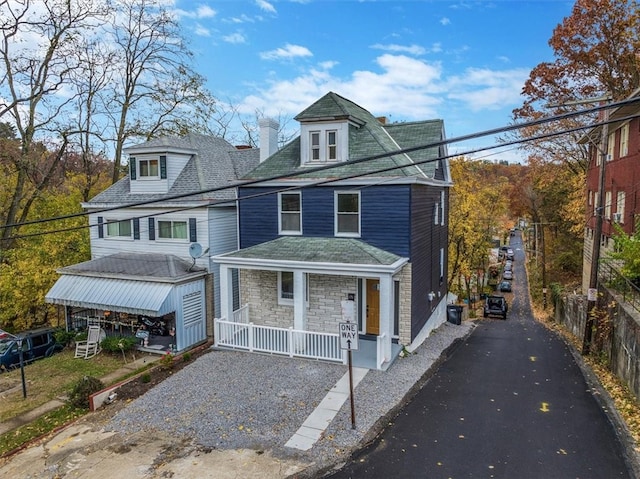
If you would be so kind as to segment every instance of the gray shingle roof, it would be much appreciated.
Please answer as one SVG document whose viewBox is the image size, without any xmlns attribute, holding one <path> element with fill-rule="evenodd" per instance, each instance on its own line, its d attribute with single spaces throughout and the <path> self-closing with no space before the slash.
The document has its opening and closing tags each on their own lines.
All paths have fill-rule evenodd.
<svg viewBox="0 0 640 479">
<path fill-rule="evenodd" d="M 370 245 L 357 239 L 343 238 L 297 237 L 281 237 L 274 240 L 237 251 L 222 256 L 230 258 L 263 259 L 281 261 L 292 261 L 326 263 L 339 263 L 369 265 L 391 265 L 402 258 L 401 257 Z"/>
<path fill-rule="evenodd" d="M 110 203 L 119 204 L 161 199 L 231 185 L 253 168 L 259 163 L 259 149 L 237 149 L 223 138 L 191 133 L 183 137 L 174 136 L 158 138 L 126 149 L 129 154 L 156 151 L 160 154 L 170 151 L 192 151 L 193 155 L 170 189 L 167 194 L 130 194 L 130 177 L 125 177 L 90 200 L 88 204 L 94 203 L 99 204 Z M 232 187 L 223 190 L 207 193 L 199 193 L 183 199 L 184 201 L 220 199 L 235 199 L 235 192 Z"/>
<path fill-rule="evenodd" d="M 349 131 L 349 161 L 392 152 L 402 148 L 408 148 L 432 143 L 444 140 L 443 120 L 435 120 L 385 125 L 365 109 L 333 92 L 330 92 L 295 117 L 297 121 L 308 122 L 316 120 L 350 120 Z M 263 179 L 297 173 L 296 178 L 342 178 L 353 175 L 360 175 L 372 178 L 406 177 L 421 176 L 433 177 L 436 166 L 434 161 L 417 167 L 412 162 L 439 158 L 439 151 L 437 147 L 421 150 L 408 154 L 391 156 L 355 164 L 338 166 L 332 169 L 308 173 L 309 167 L 300 167 L 300 138 L 298 137 L 268 158 L 246 176 L 245 179 Z M 387 172 L 369 173 L 373 171 L 385 169 L 394 166 L 401 167 Z"/>
<path fill-rule="evenodd" d="M 59 272 L 63 274 L 84 274 L 94 276 L 112 277 L 117 276 L 133 276 L 141 278 L 174 279 L 193 275 L 195 273 L 201 273 L 205 269 L 197 266 L 192 267 L 192 263 L 173 255 L 132 253 L 117 253 L 62 268 Z"/>
</svg>

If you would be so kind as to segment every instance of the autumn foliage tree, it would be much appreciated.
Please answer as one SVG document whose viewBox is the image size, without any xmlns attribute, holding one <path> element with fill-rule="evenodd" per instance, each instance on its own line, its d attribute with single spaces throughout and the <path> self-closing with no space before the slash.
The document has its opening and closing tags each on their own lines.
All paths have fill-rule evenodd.
<svg viewBox="0 0 640 479">
<path fill-rule="evenodd" d="M 509 206 L 508 197 L 510 179 L 502 174 L 504 170 L 501 165 L 459 157 L 451 160 L 450 165 L 451 174 L 454 185 L 450 194 L 449 229 L 448 251 L 449 257 L 449 270 L 448 285 L 450 290 L 456 291 L 464 296 L 469 297 L 473 286 L 477 287 L 489 265 L 489 253 L 493 237 L 501 238 L 509 221 Z"/>
</svg>

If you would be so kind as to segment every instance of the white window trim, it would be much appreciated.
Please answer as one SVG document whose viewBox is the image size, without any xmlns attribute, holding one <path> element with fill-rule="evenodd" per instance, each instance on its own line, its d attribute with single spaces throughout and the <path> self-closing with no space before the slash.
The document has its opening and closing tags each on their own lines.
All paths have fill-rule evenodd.
<svg viewBox="0 0 640 479">
<path fill-rule="evenodd" d="M 156 180 L 160 179 L 161 175 L 160 170 L 160 158 L 136 158 L 137 166 L 136 164 L 137 170 L 136 176 L 138 181 L 139 180 L 145 181 L 150 180 Z M 157 167 L 158 175 L 153 175 L 143 176 L 142 171 L 141 162 L 146 162 L 147 163 L 153 161 L 157 161 Z"/>
<path fill-rule="evenodd" d="M 189 238 L 190 234 L 189 229 L 189 221 L 182 219 L 174 219 L 165 218 L 161 219 L 157 219 L 155 228 L 156 228 L 155 234 L 156 242 L 179 243 L 189 243 Z M 170 222 L 172 225 L 172 232 L 173 230 L 173 224 L 178 222 L 185 223 L 186 227 L 186 238 L 166 238 L 161 236 L 160 233 L 161 230 L 160 225 L 161 222 Z"/>
<path fill-rule="evenodd" d="M 616 204 L 616 211 L 619 215 L 620 219 L 619 220 L 620 223 L 624 223 L 626 196 L 626 192 L 624 191 L 618 191 L 617 193 Z"/>
<path fill-rule="evenodd" d="M 445 226 L 445 190 L 441 191 L 441 200 L 440 204 L 441 208 L 441 226 Z"/>
<path fill-rule="evenodd" d="M 611 161 L 614 159 L 615 145 L 616 136 L 616 132 L 614 131 L 609 134 L 607 147 L 608 145 L 607 156 L 607 161 Z"/>
<path fill-rule="evenodd" d="M 338 144 L 339 140 L 339 135 L 337 129 L 326 129 L 325 132 L 325 142 L 326 162 L 337 162 L 339 155 L 339 148 Z M 331 158 L 329 155 L 330 147 L 333 146 L 335 150 L 335 157 Z M 329 137 L 332 132 L 335 136 L 335 143 L 333 144 L 329 143 Z"/>
<path fill-rule="evenodd" d="M 126 219 L 106 218 L 104 224 L 104 238 L 110 240 L 133 240 L 133 225 L 131 219 Z M 131 234 L 129 235 L 109 235 L 109 224 L 120 223 L 122 222 L 129 222 Z"/>
<path fill-rule="evenodd" d="M 277 299 L 278 305 L 294 307 L 295 290 L 294 286 L 294 298 L 283 298 L 281 292 L 282 294 L 282 273 L 284 272 L 296 274 L 291 271 L 277 271 Z M 309 278 L 307 273 L 305 273 L 305 281 L 306 287 L 305 304 L 308 309 L 309 303 Z M 294 283 L 295 285 L 295 278 Z"/>
<path fill-rule="evenodd" d="M 302 235 L 302 197 L 301 192 L 279 192 L 278 195 L 278 228 L 279 234 L 286 235 Z M 284 230 L 282 226 L 282 195 L 297 195 L 299 199 L 299 218 L 300 230 Z M 289 212 L 286 214 L 294 214 Z"/>
<path fill-rule="evenodd" d="M 334 191 L 334 235 L 337 237 L 346 237 L 357 238 L 361 237 L 361 223 L 362 213 L 361 198 L 360 191 Z M 338 199 L 339 195 L 345 195 L 348 194 L 353 194 L 357 195 L 358 199 L 358 233 L 352 233 L 348 232 L 344 233 L 338 231 Z"/>
<path fill-rule="evenodd" d="M 620 133 L 620 148 L 619 157 L 623 157 L 629 154 L 628 146 L 629 138 L 629 123 L 627 123 L 620 128 L 621 135 Z"/>
</svg>

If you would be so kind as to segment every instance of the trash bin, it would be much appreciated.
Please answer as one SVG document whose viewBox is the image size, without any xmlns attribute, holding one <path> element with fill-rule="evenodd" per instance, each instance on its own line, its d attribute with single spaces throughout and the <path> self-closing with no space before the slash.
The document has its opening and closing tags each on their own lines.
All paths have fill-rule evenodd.
<svg viewBox="0 0 640 479">
<path fill-rule="evenodd" d="M 463 307 L 458 305 L 447 305 L 447 321 L 453 324 L 460 325 L 462 320 L 462 315 Z"/>
</svg>

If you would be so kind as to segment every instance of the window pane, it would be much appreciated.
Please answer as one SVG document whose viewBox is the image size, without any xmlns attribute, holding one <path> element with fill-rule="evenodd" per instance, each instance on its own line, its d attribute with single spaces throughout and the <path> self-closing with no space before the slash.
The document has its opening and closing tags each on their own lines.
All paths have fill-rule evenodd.
<svg viewBox="0 0 640 479">
<path fill-rule="evenodd" d="M 299 194 L 281 194 L 281 206 L 283 212 L 300 212 L 300 198 Z"/>
<path fill-rule="evenodd" d="M 358 213 L 358 194 L 338 194 L 338 212 L 349 212 Z"/>
<path fill-rule="evenodd" d="M 185 222 L 173 222 L 173 229 L 172 227 L 173 234 L 173 238 L 180 239 L 186 239 L 187 237 L 187 223 Z"/>
<path fill-rule="evenodd" d="M 281 272 L 281 298 L 286 299 L 293 299 L 294 296 L 293 291 L 293 272 Z"/>
<path fill-rule="evenodd" d="M 146 176 L 144 177 L 149 176 L 149 166 L 147 161 L 145 159 L 144 161 L 140 161 L 139 165 L 140 167 L 140 175 L 141 177 Z"/>
<path fill-rule="evenodd" d="M 313 132 L 315 133 L 311 133 L 311 145 L 314 146 L 319 146 L 320 142 L 319 133 L 317 132 Z"/>
<path fill-rule="evenodd" d="M 158 176 L 158 160 L 150 160 L 149 163 L 149 172 L 148 176 Z"/>
<path fill-rule="evenodd" d="M 119 235 L 122 236 L 131 236 L 131 222 L 128 220 L 124 221 L 119 222 Z"/>
<path fill-rule="evenodd" d="M 158 221 L 158 236 L 161 238 L 171 238 L 171 222 L 167 221 Z"/>
<path fill-rule="evenodd" d="M 118 230 L 119 232 L 118 223 L 107 223 L 107 235 L 110 236 L 118 236 Z"/>
<path fill-rule="evenodd" d="M 359 221 L 358 220 L 359 216 L 354 214 L 338 214 L 338 233 L 359 233 L 358 225 Z"/>
<path fill-rule="evenodd" d="M 293 231 L 300 232 L 300 217 L 299 213 L 282 213 L 281 218 L 281 225 L 282 231 Z"/>
</svg>

